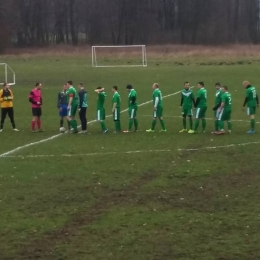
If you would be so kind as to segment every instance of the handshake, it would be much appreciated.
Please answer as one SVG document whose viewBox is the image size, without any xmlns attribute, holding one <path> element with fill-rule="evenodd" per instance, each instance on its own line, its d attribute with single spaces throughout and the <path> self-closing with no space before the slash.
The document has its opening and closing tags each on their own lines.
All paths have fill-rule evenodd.
<svg viewBox="0 0 260 260">
<path fill-rule="evenodd" d="M 4 97 L 3 100 L 5 101 L 9 101 L 13 99 L 11 96 L 7 96 L 9 97 Z"/>
</svg>

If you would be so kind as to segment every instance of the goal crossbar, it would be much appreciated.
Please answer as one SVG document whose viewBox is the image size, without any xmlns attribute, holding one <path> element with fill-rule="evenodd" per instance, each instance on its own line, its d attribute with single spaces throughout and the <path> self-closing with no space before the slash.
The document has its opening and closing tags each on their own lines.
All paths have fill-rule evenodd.
<svg viewBox="0 0 260 260">
<path fill-rule="evenodd" d="M 16 83 L 16 76 L 14 70 L 6 63 L 0 63 L 0 67 L 3 66 L 4 66 L 4 71 L 5 75 L 4 78 L 4 82 L 0 82 L 0 85 L 3 85 L 6 81 L 10 85 L 15 85 Z M 12 80 L 13 82 L 8 82 L 8 76 L 8 69 L 13 75 Z"/>
<path fill-rule="evenodd" d="M 144 45 L 113 45 L 109 46 L 92 46 L 92 67 L 102 68 L 113 67 L 146 67 L 147 65 L 147 61 L 146 46 Z M 140 48 L 142 52 L 142 63 L 140 64 L 132 65 L 134 64 L 128 65 L 99 65 L 97 60 L 97 56 L 96 49 L 98 49 L 99 48 Z"/>
</svg>

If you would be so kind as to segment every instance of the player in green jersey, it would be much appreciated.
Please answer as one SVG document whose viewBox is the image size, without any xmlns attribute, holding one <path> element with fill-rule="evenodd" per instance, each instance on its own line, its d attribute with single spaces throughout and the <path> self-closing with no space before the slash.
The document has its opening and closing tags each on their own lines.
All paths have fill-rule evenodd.
<svg viewBox="0 0 260 260">
<path fill-rule="evenodd" d="M 186 132 L 192 133 L 193 131 L 193 118 L 192 120 L 193 112 L 193 104 L 195 107 L 195 100 L 193 91 L 190 88 L 189 82 L 185 82 L 184 85 L 184 89 L 181 93 L 181 102 L 180 107 L 182 108 L 183 124 L 183 129 L 179 133 Z M 187 128 L 186 126 L 187 124 L 187 120 L 186 122 L 187 115 L 189 118 L 190 128 L 188 132 Z"/>
<path fill-rule="evenodd" d="M 215 86 L 216 90 L 215 97 L 215 107 L 213 109 L 214 113 L 215 127 L 215 131 L 212 132 L 212 134 L 215 134 L 219 131 L 218 124 L 219 126 L 218 122 L 218 118 L 219 114 L 218 111 L 220 110 L 218 110 L 222 102 L 222 94 L 223 94 L 222 90 L 221 85 L 220 83 L 216 83 Z"/>
<path fill-rule="evenodd" d="M 207 107 L 207 91 L 204 87 L 204 83 L 203 82 L 199 82 L 198 85 L 199 91 L 198 89 L 197 96 L 195 105 L 196 111 L 196 115 L 195 113 L 196 119 L 195 124 L 195 128 L 193 133 L 197 133 L 198 128 L 200 123 L 200 120 L 202 120 L 202 132 L 205 132 L 206 126 L 206 119 L 205 119 Z"/>
<path fill-rule="evenodd" d="M 154 132 L 155 127 L 156 125 L 157 119 L 159 119 L 161 124 L 162 130 L 159 131 L 162 132 L 166 132 L 165 124 L 163 118 L 163 108 L 162 93 L 160 89 L 159 90 L 159 85 L 158 83 L 154 83 L 152 87 L 153 91 L 153 104 L 154 108 L 152 125 L 151 129 L 145 131 L 148 132 Z"/>
<path fill-rule="evenodd" d="M 115 133 L 117 133 L 121 132 L 120 115 L 121 98 L 119 93 L 118 92 L 118 88 L 117 86 L 113 86 L 112 91 L 113 91 L 112 106 L 112 111 L 113 117 L 115 124 Z"/>
<path fill-rule="evenodd" d="M 129 133 L 131 130 L 134 123 L 135 131 L 135 133 L 138 129 L 137 111 L 138 109 L 137 97 L 137 93 L 134 88 L 133 90 L 132 84 L 131 86 L 130 84 L 126 86 L 127 91 L 129 92 L 128 99 L 128 107 L 129 119 L 128 130 L 124 131 L 124 133 Z"/>
<path fill-rule="evenodd" d="M 249 134 L 254 134 L 255 132 L 255 119 L 256 107 L 259 107 L 259 101 L 257 93 L 255 87 L 251 85 L 249 81 L 244 81 L 243 84 L 246 89 L 246 93 L 245 102 L 244 100 L 243 109 L 247 104 L 247 114 L 250 118 L 251 122 L 251 129 L 246 133 Z"/>
<path fill-rule="evenodd" d="M 96 92 L 98 96 L 97 101 L 97 121 L 100 122 L 101 127 L 102 131 L 102 133 L 107 133 L 108 131 L 107 126 L 106 128 L 105 121 L 104 123 L 106 117 L 105 114 L 105 109 L 104 105 L 106 97 L 105 89 L 101 87 L 99 87 L 94 91 Z"/>
<path fill-rule="evenodd" d="M 67 93 L 68 101 L 68 110 L 67 119 L 70 125 L 73 129 L 73 133 L 78 133 L 77 124 L 76 119 L 75 118 L 78 106 L 78 101 L 77 90 L 73 87 L 73 83 L 72 81 L 68 81 L 67 83 L 68 89 Z"/>
<path fill-rule="evenodd" d="M 224 125 L 224 121 L 227 121 L 228 127 L 228 131 L 230 135 L 232 126 L 231 122 L 232 104 L 232 99 L 231 95 L 228 91 L 228 87 L 227 86 L 223 86 L 222 91 L 220 108 L 219 106 L 218 111 L 218 127 L 219 131 L 215 134 L 219 135 L 223 135 L 225 134 Z"/>
</svg>

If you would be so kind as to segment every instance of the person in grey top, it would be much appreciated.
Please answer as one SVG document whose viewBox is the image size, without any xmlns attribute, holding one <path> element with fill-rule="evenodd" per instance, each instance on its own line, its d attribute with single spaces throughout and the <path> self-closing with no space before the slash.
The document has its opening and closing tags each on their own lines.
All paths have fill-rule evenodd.
<svg viewBox="0 0 260 260">
<path fill-rule="evenodd" d="M 84 86 L 82 82 L 78 84 L 79 90 L 78 94 L 79 100 L 79 112 L 80 122 L 81 120 L 82 131 L 78 133 L 86 133 L 87 131 L 87 121 L 86 114 L 88 105 L 87 101 L 88 97 L 87 91 L 84 88 Z"/>
<path fill-rule="evenodd" d="M 58 93 L 57 108 L 59 109 L 60 121 L 60 128 L 63 127 L 64 123 L 64 118 L 68 117 L 67 116 L 68 111 L 67 109 L 68 105 L 67 88 L 67 84 L 64 84 L 62 88 L 62 91 Z M 70 129 L 70 125 L 68 123 L 68 129 Z"/>
</svg>

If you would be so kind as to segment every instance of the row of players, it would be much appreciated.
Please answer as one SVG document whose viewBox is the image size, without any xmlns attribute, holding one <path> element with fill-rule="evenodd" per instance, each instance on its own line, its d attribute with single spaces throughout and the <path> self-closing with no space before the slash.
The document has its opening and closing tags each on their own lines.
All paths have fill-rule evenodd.
<svg viewBox="0 0 260 260">
<path fill-rule="evenodd" d="M 59 110 L 60 118 L 60 131 L 65 132 L 64 119 L 67 119 L 68 124 L 68 128 L 73 133 L 78 133 L 78 128 L 75 116 L 78 110 L 82 129 L 79 133 L 87 133 L 87 119 L 86 115 L 88 104 L 88 93 L 84 88 L 83 83 L 79 83 L 79 92 L 74 88 L 72 81 L 68 81 L 63 87 L 62 91 L 58 95 L 58 99 L 57 106 Z M 196 97 L 190 87 L 189 82 L 185 82 L 183 91 L 181 93 L 181 104 L 183 119 L 183 129 L 179 132 L 187 132 L 191 134 L 197 133 L 200 122 L 202 120 L 202 132 L 205 132 L 206 126 L 207 96 L 207 91 L 204 86 L 204 82 L 199 82 Z M 221 135 L 225 134 L 224 123 L 226 120 L 228 127 L 228 132 L 231 133 L 232 125 L 231 121 L 232 107 L 232 97 L 226 86 L 221 87 L 220 83 L 216 83 L 215 107 L 213 108 L 215 121 L 215 130 L 211 133 Z M 1 115 L 0 133 L 3 131 L 4 122 L 7 115 L 9 116 L 14 131 L 20 131 L 15 127 L 13 104 L 13 94 L 7 82 L 0 91 Z M 250 118 L 250 129 L 247 133 L 252 135 L 255 131 L 255 117 L 256 107 L 259 106 L 259 102 L 255 87 L 251 85 L 247 80 L 242 83 L 246 89 L 246 96 L 244 101 L 243 108 L 247 105 L 247 113 Z M 31 124 L 32 132 L 36 132 L 36 124 L 39 131 L 43 131 L 41 127 L 42 104 L 41 83 L 36 83 L 35 88 L 30 92 L 29 101 L 31 103 L 33 116 Z M 161 132 L 166 132 L 165 123 L 163 119 L 163 97 L 158 83 L 154 83 L 152 87 L 153 91 L 153 116 L 152 127 L 145 132 L 154 132 L 157 121 L 158 119 L 162 127 Z M 137 110 L 138 111 L 137 93 L 131 85 L 127 85 L 128 95 L 128 104 L 129 122 L 128 129 L 124 133 L 130 133 L 134 125 L 134 131 L 138 130 Z M 104 88 L 98 87 L 95 91 L 98 96 L 97 101 L 97 121 L 100 123 L 103 134 L 108 132 L 105 122 L 105 102 L 107 95 Z M 113 93 L 112 104 L 112 113 L 115 124 L 115 133 L 121 132 L 120 116 L 121 100 L 117 85 L 112 88 Z M 193 105 L 195 109 L 195 125 L 193 128 Z M 187 116 L 189 119 L 189 131 L 187 128 Z"/>
</svg>

